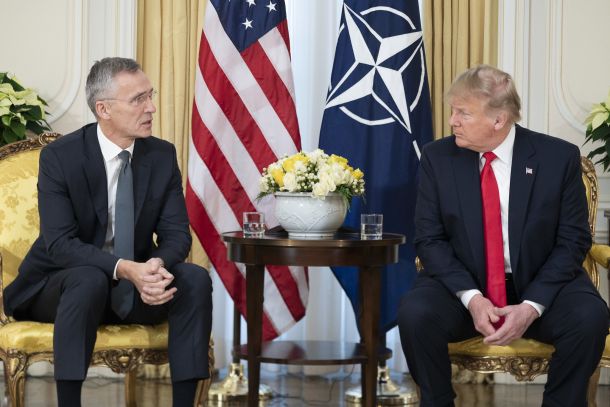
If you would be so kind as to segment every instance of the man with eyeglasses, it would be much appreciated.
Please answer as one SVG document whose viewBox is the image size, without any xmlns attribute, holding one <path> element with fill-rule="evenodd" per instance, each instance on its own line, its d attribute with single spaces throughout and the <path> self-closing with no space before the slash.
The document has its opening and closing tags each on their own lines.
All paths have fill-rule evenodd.
<svg viewBox="0 0 610 407">
<path fill-rule="evenodd" d="M 172 144 L 151 136 L 155 93 L 149 80 L 136 61 L 124 58 L 104 58 L 93 65 L 87 78 L 86 89 L 87 103 L 98 121 L 60 138 L 41 151 L 38 187 L 41 233 L 22 263 L 17 278 L 4 291 L 5 312 L 15 318 L 54 323 L 54 371 L 59 406 L 81 406 L 81 389 L 90 363 L 98 326 L 104 323 L 126 323 L 157 324 L 167 320 L 169 324 L 169 356 L 174 406 L 193 406 L 198 379 L 208 378 L 208 349 L 212 317 L 212 282 L 205 269 L 184 262 L 192 243 L 175 148 Z"/>
</svg>

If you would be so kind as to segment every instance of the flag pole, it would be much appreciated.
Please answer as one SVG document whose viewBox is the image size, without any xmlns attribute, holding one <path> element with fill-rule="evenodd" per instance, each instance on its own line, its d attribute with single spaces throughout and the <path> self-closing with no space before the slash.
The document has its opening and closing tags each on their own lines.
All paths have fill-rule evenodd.
<svg viewBox="0 0 610 407">
<path fill-rule="evenodd" d="M 208 393 L 208 401 L 219 405 L 236 401 L 243 401 L 247 400 L 248 392 L 248 381 L 244 374 L 244 368 L 240 361 L 240 357 L 241 319 L 241 315 L 237 307 L 234 304 L 233 323 L 232 360 L 232 362 L 228 368 L 227 377 L 220 381 L 212 384 Z M 259 389 L 259 400 L 264 401 L 273 398 L 273 393 L 270 387 L 264 384 L 260 384 Z"/>
<path fill-rule="evenodd" d="M 402 385 L 398 385 L 393 382 L 390 377 L 390 370 L 387 366 L 385 358 L 379 358 L 378 365 L 377 388 L 377 406 L 385 406 L 412 405 L 420 402 L 416 387 L 409 375 L 406 383 Z M 347 390 L 345 394 L 345 400 L 349 403 L 358 404 L 362 404 L 362 394 L 361 387 L 359 386 Z M 384 332 L 380 338 L 380 349 L 386 349 L 386 335 Z"/>
</svg>

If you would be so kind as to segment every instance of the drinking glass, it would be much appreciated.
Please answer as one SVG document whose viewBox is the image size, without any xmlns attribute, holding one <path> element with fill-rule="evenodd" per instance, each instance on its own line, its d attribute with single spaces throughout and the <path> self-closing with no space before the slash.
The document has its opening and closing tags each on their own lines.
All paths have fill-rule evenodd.
<svg viewBox="0 0 610 407">
<path fill-rule="evenodd" d="M 263 237 L 264 235 L 265 228 L 264 213 L 260 212 L 243 212 L 243 233 L 244 237 L 257 238 Z"/>
<path fill-rule="evenodd" d="M 361 240 L 377 240 L 382 238 L 383 230 L 383 214 L 370 213 L 372 214 L 361 214 Z"/>
</svg>

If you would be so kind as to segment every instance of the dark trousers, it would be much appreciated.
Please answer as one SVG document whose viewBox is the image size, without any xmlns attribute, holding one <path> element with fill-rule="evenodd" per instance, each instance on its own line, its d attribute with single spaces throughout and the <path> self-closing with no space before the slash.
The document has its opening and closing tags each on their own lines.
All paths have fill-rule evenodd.
<svg viewBox="0 0 610 407">
<path fill-rule="evenodd" d="M 144 304 L 136 290 L 133 310 L 123 321 L 111 311 L 110 304 L 111 282 L 106 273 L 95 267 L 86 266 L 68 269 L 53 273 L 44 287 L 28 305 L 26 309 L 19 310 L 18 315 L 31 320 L 54 323 L 54 375 L 56 380 L 85 380 L 91 359 L 98 326 L 103 323 L 122 324 L 157 324 L 167 320 L 169 325 L 168 349 L 171 377 L 174 382 L 209 377 L 208 350 L 212 320 L 212 282 L 206 270 L 193 264 L 179 263 L 169 271 L 175 276 L 172 285 L 178 288 L 174 298 L 164 305 L 152 306 Z"/>
<path fill-rule="evenodd" d="M 554 345 L 555 349 L 550 362 L 549 372 L 542 406 L 586 407 L 587 382 L 597 367 L 603 351 L 608 330 L 608 307 L 600 297 L 576 289 L 569 283 L 561 290 L 553 304 L 529 327 L 524 336 Z M 455 395 L 451 385 L 451 370 L 447 344 L 480 335 L 474 328 L 471 316 L 459 299 L 439 282 L 428 277 L 419 276 L 414 287 L 405 295 L 399 309 L 398 321 L 402 345 L 411 374 L 421 390 L 421 406 L 452 406 Z"/>
</svg>

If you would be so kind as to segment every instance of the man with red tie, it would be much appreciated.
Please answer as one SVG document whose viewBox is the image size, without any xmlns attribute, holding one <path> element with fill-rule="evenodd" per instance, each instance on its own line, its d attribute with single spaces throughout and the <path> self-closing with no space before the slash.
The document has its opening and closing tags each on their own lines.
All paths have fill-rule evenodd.
<svg viewBox="0 0 610 407">
<path fill-rule="evenodd" d="M 597 367 L 603 351 L 609 324 L 608 307 L 598 293 L 581 265 L 591 245 L 586 197 L 581 177 L 579 148 L 568 142 L 532 131 L 515 124 L 520 118 L 520 100 L 510 75 L 490 66 L 482 65 L 466 71 L 455 80 L 448 93 L 451 115 L 452 136 L 427 145 L 422 152 L 419 190 L 415 218 L 415 247 L 424 267 L 412 289 L 403 298 L 398 317 L 402 345 L 411 372 L 421 391 L 421 406 L 452 406 L 455 395 L 451 386 L 451 370 L 447 344 L 483 334 L 485 343 L 492 345 L 507 345 L 521 336 L 552 344 L 555 348 L 544 393 L 543 406 L 585 407 L 588 379 Z"/>
</svg>

